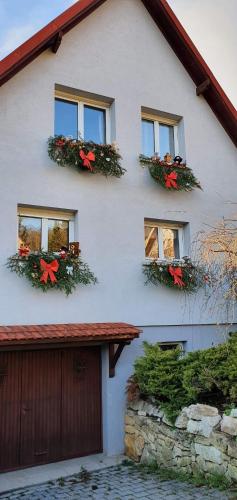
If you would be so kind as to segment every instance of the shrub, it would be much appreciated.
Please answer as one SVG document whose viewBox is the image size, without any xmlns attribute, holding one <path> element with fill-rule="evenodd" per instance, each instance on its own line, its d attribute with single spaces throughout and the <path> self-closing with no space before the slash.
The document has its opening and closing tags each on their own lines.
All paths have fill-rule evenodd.
<svg viewBox="0 0 237 500">
<path fill-rule="evenodd" d="M 135 363 L 135 372 L 134 376 L 143 397 L 154 400 L 156 404 L 165 410 L 168 417 L 174 419 L 183 407 L 196 402 L 214 405 L 221 410 L 233 404 L 237 404 L 237 338 L 235 336 L 225 343 L 211 348 L 190 353 L 181 359 L 179 349 L 174 350 L 162 351 L 158 344 L 152 345 L 145 342 L 144 347 L 145 353 L 143 357 L 137 359 Z"/>
<path fill-rule="evenodd" d="M 183 365 L 179 349 L 163 351 L 160 349 L 159 344 L 151 345 L 144 341 L 144 347 L 145 355 L 135 361 L 135 379 L 137 382 L 143 396 L 154 399 L 158 405 L 165 409 L 167 414 L 170 418 L 174 418 L 179 412 L 180 408 L 186 405 L 189 401 L 182 385 L 183 373 Z"/>
</svg>

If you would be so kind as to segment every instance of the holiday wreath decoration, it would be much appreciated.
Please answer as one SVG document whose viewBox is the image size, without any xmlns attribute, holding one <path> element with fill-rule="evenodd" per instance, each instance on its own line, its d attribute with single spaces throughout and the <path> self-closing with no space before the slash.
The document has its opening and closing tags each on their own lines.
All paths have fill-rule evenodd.
<svg viewBox="0 0 237 500">
<path fill-rule="evenodd" d="M 106 176 L 114 176 L 118 178 L 122 176 L 127 171 L 120 164 L 121 157 L 118 151 L 117 145 L 115 143 L 109 144 L 96 144 L 92 142 L 86 142 L 82 140 L 76 140 L 62 136 L 57 136 L 48 138 L 48 151 L 49 157 L 59 165 L 63 167 L 70 166 L 75 168 L 79 171 L 86 171 L 92 174 L 99 173 Z"/>
<path fill-rule="evenodd" d="M 202 189 L 200 184 L 189 167 L 187 167 L 186 163 L 182 163 L 182 159 L 180 156 L 176 156 L 173 160 L 171 155 L 167 153 L 162 161 L 158 155 L 150 157 L 141 154 L 139 158 L 142 165 L 148 166 L 150 174 L 154 180 L 167 190 L 179 191 L 183 190 L 190 191 L 194 188 Z"/>
<path fill-rule="evenodd" d="M 87 264 L 83 262 L 79 256 L 75 257 L 72 253 L 62 250 L 60 253 L 48 252 L 43 251 L 31 253 L 28 247 L 25 248 L 21 247 L 18 254 L 16 254 L 8 258 L 7 267 L 18 275 L 26 278 L 30 281 L 32 286 L 40 289 L 44 292 L 54 289 L 58 289 L 62 291 L 67 295 L 71 294 L 78 284 L 88 285 L 89 284 L 95 284 L 97 280 L 93 273 L 90 270 Z"/>
<path fill-rule="evenodd" d="M 189 258 L 184 258 L 181 260 L 174 260 L 171 262 L 159 262 L 155 260 L 147 263 L 143 264 L 143 271 L 146 277 L 145 284 L 151 283 L 155 285 L 159 284 L 163 284 L 170 288 L 184 291 L 189 293 L 193 292 L 200 287 L 204 285 L 205 279 L 203 271 L 199 267 L 194 265 Z"/>
</svg>

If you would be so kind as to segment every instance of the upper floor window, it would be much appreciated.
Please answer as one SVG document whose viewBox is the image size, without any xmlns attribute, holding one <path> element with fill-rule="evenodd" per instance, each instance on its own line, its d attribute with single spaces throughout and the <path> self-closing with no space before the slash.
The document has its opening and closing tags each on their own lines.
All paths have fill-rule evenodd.
<svg viewBox="0 0 237 500">
<path fill-rule="evenodd" d="M 144 227 L 145 249 L 145 257 L 153 259 L 170 260 L 179 259 L 184 256 L 183 249 L 183 226 L 180 224 L 176 224 L 168 223 L 157 221 L 150 221 L 149 219 L 145 219 Z"/>
<path fill-rule="evenodd" d="M 32 252 L 42 250 L 52 252 L 58 252 L 63 247 L 69 248 L 69 242 L 74 240 L 74 213 L 66 211 L 36 208 L 32 207 L 18 206 L 18 249 L 22 246 L 28 246 Z"/>
<path fill-rule="evenodd" d="M 142 153 L 147 156 L 152 157 L 156 152 L 162 159 L 168 151 L 173 157 L 179 153 L 178 149 L 177 130 L 177 123 L 175 120 L 161 117 L 144 113 L 142 113 Z"/>
<path fill-rule="evenodd" d="M 55 135 L 60 135 L 69 136 L 75 139 L 83 139 L 86 141 L 92 141 L 98 144 L 103 144 L 111 142 L 110 140 L 109 106 L 90 101 L 86 102 L 79 99 L 80 98 L 65 95 L 62 97 L 56 94 L 55 101 Z"/>
</svg>

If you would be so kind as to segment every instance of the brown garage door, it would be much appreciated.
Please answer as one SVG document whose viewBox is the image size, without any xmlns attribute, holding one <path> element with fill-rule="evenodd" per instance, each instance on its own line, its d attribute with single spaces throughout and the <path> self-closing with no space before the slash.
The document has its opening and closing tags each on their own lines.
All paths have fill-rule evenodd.
<svg viewBox="0 0 237 500">
<path fill-rule="evenodd" d="M 101 438 L 101 378 L 100 347 L 82 347 L 81 348 L 58 350 L 54 349 L 50 350 L 19 352 L 0 352 L 0 471 L 46 463 L 52 461 L 95 453 L 102 451 Z"/>
</svg>

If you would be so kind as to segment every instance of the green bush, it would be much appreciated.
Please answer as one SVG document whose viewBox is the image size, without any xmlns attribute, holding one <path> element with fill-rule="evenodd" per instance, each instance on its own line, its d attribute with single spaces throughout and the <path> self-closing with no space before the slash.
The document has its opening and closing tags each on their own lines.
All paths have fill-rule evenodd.
<svg viewBox="0 0 237 500">
<path fill-rule="evenodd" d="M 233 336 L 230 340 L 223 344 L 203 350 L 190 353 L 181 358 L 179 349 L 174 350 L 162 351 L 158 344 L 152 345 L 145 342 L 144 347 L 145 353 L 143 357 L 137 359 L 135 363 L 135 379 L 139 387 L 141 394 L 146 398 L 154 400 L 158 406 L 164 409 L 168 417 L 174 419 L 183 407 L 193 403 L 202 403 L 214 405 L 223 410 L 231 405 L 237 404 L 237 336 Z"/>
</svg>

